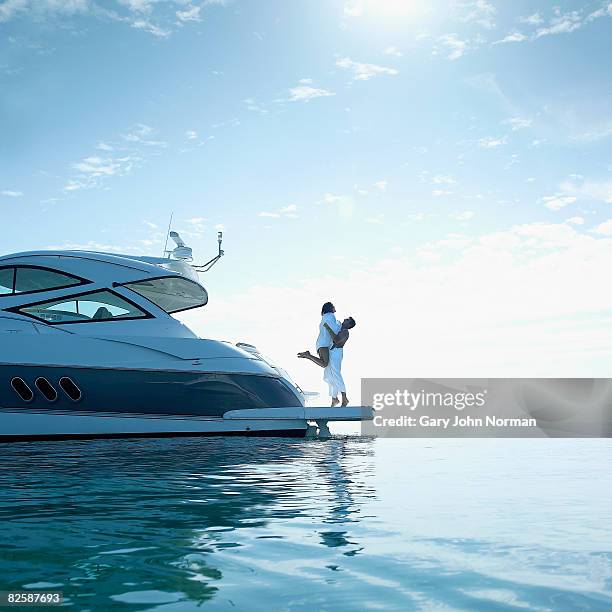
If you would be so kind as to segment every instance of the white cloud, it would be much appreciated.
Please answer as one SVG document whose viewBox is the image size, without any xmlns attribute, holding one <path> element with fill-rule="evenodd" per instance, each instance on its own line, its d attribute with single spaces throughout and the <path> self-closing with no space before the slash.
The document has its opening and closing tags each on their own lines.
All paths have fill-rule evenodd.
<svg viewBox="0 0 612 612">
<path fill-rule="evenodd" d="M 21 12 L 27 10 L 29 0 L 5 0 L 0 6 L 0 23 L 9 21 L 11 19 L 16 15 Z"/>
<path fill-rule="evenodd" d="M 531 15 L 523 17 L 519 17 L 519 22 L 533 26 L 538 25 L 544 22 L 544 20 L 538 11 Z"/>
<path fill-rule="evenodd" d="M 470 210 L 466 210 L 458 213 L 450 214 L 451 218 L 461 221 L 468 221 L 472 219 L 475 215 L 476 213 Z"/>
<path fill-rule="evenodd" d="M 147 14 L 151 12 L 154 4 L 156 0 L 119 0 L 120 4 L 127 6 L 129 10 L 133 12 Z"/>
<path fill-rule="evenodd" d="M 103 158 L 96 156 L 90 156 L 77 163 L 73 164 L 73 166 L 78 172 L 91 177 L 110 176 L 118 173 L 122 171 L 128 171 L 131 166 L 127 163 L 127 168 L 122 165 L 122 160 L 124 159 L 129 163 L 129 158 L 123 158 L 119 161 L 109 157 Z"/>
<path fill-rule="evenodd" d="M 68 177 L 63 188 L 63 192 L 74 192 L 82 189 L 101 188 L 110 177 L 127 175 L 135 168 L 141 165 L 149 156 L 157 154 L 168 144 L 151 138 L 156 134 L 153 128 L 145 124 L 138 124 L 133 128 L 121 136 L 121 141 L 111 143 L 100 142 L 94 147 L 99 153 L 85 157 L 72 165 L 73 174 Z"/>
<path fill-rule="evenodd" d="M 246 105 L 247 110 L 258 113 L 265 114 L 268 112 L 264 105 L 258 102 L 253 98 L 246 98 L 244 101 L 245 107 Z"/>
<path fill-rule="evenodd" d="M 585 20 L 585 22 L 589 22 L 596 19 L 606 16 L 612 16 L 612 3 L 608 2 L 602 6 L 588 15 Z"/>
<path fill-rule="evenodd" d="M 583 25 L 582 18 L 579 11 L 572 11 L 555 17 L 546 27 L 541 27 L 536 31 L 535 38 L 539 38 L 550 35 L 568 33 L 575 31 Z"/>
<path fill-rule="evenodd" d="M 152 127 L 145 124 L 138 124 L 127 133 L 123 135 L 123 139 L 128 142 L 140 144 L 149 147 L 159 147 L 163 148 L 167 146 L 166 142 L 151 139 L 150 136 L 154 136 L 155 131 Z"/>
<path fill-rule="evenodd" d="M 601 182 L 586 180 L 588 181 L 566 181 L 562 183 L 560 187 L 565 193 L 572 194 L 579 197 L 591 200 L 601 201 L 612 205 L 612 181 L 605 181 Z"/>
<path fill-rule="evenodd" d="M 55 244 L 47 245 L 43 248 L 50 250 L 78 250 L 91 251 L 128 254 L 139 255 L 150 255 L 151 253 L 150 249 L 144 249 L 131 245 L 122 245 L 103 243 L 96 241 L 91 241 L 79 243 L 68 241 L 61 244 Z"/>
<path fill-rule="evenodd" d="M 469 2 L 464 2 L 461 6 L 462 10 L 467 10 L 467 12 L 462 18 L 463 21 L 475 23 L 486 29 L 491 29 L 495 27 L 495 23 L 494 19 L 496 12 L 496 7 L 486 0 L 473 0 Z"/>
<path fill-rule="evenodd" d="M 344 6 L 344 17 L 358 17 L 362 16 L 365 8 L 364 4 L 364 0 L 346 0 Z"/>
<path fill-rule="evenodd" d="M 577 198 L 573 196 L 569 196 L 560 194 L 555 195 L 543 197 L 541 200 L 544 206 L 554 211 L 558 211 L 567 206 L 576 202 Z"/>
<path fill-rule="evenodd" d="M 387 185 L 388 187 L 388 181 L 384 180 L 380 180 L 375 183 L 374 184 L 375 187 L 381 191 L 386 191 Z"/>
<path fill-rule="evenodd" d="M 568 218 L 565 222 L 569 224 L 576 225 L 583 225 L 585 222 L 584 218 L 579 216 L 573 216 L 575 217 Z"/>
<path fill-rule="evenodd" d="M 26 15 L 38 19 L 48 15 L 55 14 L 68 16 L 88 12 L 91 8 L 91 3 L 87 0 L 6 0 L 0 4 L 0 23 L 7 22 L 16 17 L 22 15 Z"/>
<path fill-rule="evenodd" d="M 81 181 L 77 181 L 73 179 L 69 179 L 65 185 L 63 189 L 66 192 L 70 192 L 88 188 L 90 186 L 86 183 Z"/>
<path fill-rule="evenodd" d="M 184 220 L 189 225 L 185 228 L 179 230 L 182 237 L 191 240 L 200 240 L 204 235 L 207 229 L 205 225 L 207 219 L 203 217 L 193 217 Z"/>
<path fill-rule="evenodd" d="M 204 6 L 214 4 L 224 5 L 224 0 L 204 0 L 196 4 L 190 4 L 188 0 L 117 0 L 112 2 L 97 0 L 4 0 L 0 1 L 0 23 L 19 17 L 26 17 L 38 22 L 47 20 L 50 24 L 52 18 L 82 15 L 91 18 L 119 24 L 127 24 L 133 28 L 145 31 L 159 38 L 167 38 L 172 33 L 171 26 L 176 25 L 182 26 L 192 22 L 201 22 L 201 12 Z"/>
<path fill-rule="evenodd" d="M 506 137 L 502 137 L 498 138 L 486 137 L 488 138 L 483 138 L 478 141 L 479 146 L 487 149 L 496 148 L 505 145 L 507 141 Z"/>
<path fill-rule="evenodd" d="M 353 74 L 353 80 L 365 81 L 379 75 L 388 75 L 395 76 L 399 74 L 398 69 L 373 64 L 357 62 L 347 57 L 337 59 L 336 66 L 351 71 Z"/>
<path fill-rule="evenodd" d="M 440 197 L 445 196 L 452 195 L 452 191 L 451 190 L 443 189 L 436 189 L 432 191 L 432 195 L 435 197 Z"/>
<path fill-rule="evenodd" d="M 165 38 L 170 37 L 171 31 L 163 28 L 145 19 L 137 19 L 130 24 L 133 28 L 145 31 L 159 38 Z"/>
<path fill-rule="evenodd" d="M 515 131 L 528 128 L 532 126 L 532 120 L 530 119 L 519 117 L 512 117 L 502 122 L 503 124 L 511 126 L 512 130 Z"/>
<path fill-rule="evenodd" d="M 513 31 L 504 37 L 504 38 L 494 42 L 493 44 L 501 44 L 517 42 L 522 42 L 528 40 L 529 38 L 528 36 L 522 33 L 517 31 Z"/>
<path fill-rule="evenodd" d="M 289 204 L 289 205 L 282 207 L 276 211 L 263 211 L 258 213 L 258 217 L 271 218 L 279 218 L 283 217 L 294 218 L 298 218 L 298 208 L 296 204 Z"/>
<path fill-rule="evenodd" d="M 398 47 L 394 46 L 389 46 L 384 50 L 384 54 L 396 57 L 402 57 L 403 53 L 400 51 Z"/>
<path fill-rule="evenodd" d="M 443 175 L 439 174 L 432 177 L 432 183 L 442 185 L 451 185 L 456 184 L 457 181 L 450 175 Z"/>
<path fill-rule="evenodd" d="M 316 98 L 334 96 L 334 93 L 324 89 L 311 86 L 312 85 L 300 85 L 289 90 L 290 97 L 287 100 L 291 102 L 303 101 L 307 102 Z"/>
<path fill-rule="evenodd" d="M 535 40 L 546 36 L 571 33 L 583 27 L 587 24 L 595 20 L 603 17 L 612 16 L 612 3 L 606 3 L 608 4 L 590 13 L 585 13 L 586 9 L 574 10 L 562 13 L 560 9 L 556 6 L 554 17 L 545 24 L 545 19 L 537 12 L 526 17 L 520 17 L 519 21 L 528 26 L 537 27 L 534 33 L 528 35 L 515 31 L 511 32 L 504 38 L 493 44 L 516 42 L 522 42 L 528 40 Z"/>
<path fill-rule="evenodd" d="M 176 11 L 176 16 L 180 22 L 197 22 L 201 21 L 201 17 L 200 13 L 202 7 L 193 5 L 195 6 L 190 6 L 183 10 Z"/>
<path fill-rule="evenodd" d="M 603 222 L 594 228 L 593 230 L 595 233 L 607 236 L 612 236 L 612 219 L 610 219 L 604 222 Z"/>
<path fill-rule="evenodd" d="M 193 130 L 187 130 L 185 133 L 185 139 L 189 140 L 193 140 L 197 139 L 198 135 L 199 134 L 195 131 Z"/>
<path fill-rule="evenodd" d="M 520 162 L 520 155 L 515 153 L 511 155 L 509 160 L 507 164 L 503 167 L 507 170 L 511 168 Z"/>
<path fill-rule="evenodd" d="M 608 120 L 599 122 L 589 125 L 588 129 L 577 134 L 576 133 L 572 138 L 579 142 L 595 142 L 609 138 L 612 134 L 612 121 Z"/>
<path fill-rule="evenodd" d="M 319 203 L 337 208 L 339 213 L 342 218 L 347 219 L 352 217 L 354 212 L 354 202 L 352 196 L 342 195 L 337 195 L 326 193 Z"/>
<path fill-rule="evenodd" d="M 296 217 L 298 209 L 297 205 L 293 204 L 290 204 L 280 209 L 280 213 L 291 217 Z"/>
<path fill-rule="evenodd" d="M 323 196 L 322 202 L 326 204 L 335 204 L 341 202 L 344 197 L 344 196 L 330 194 L 328 193 Z"/>
<path fill-rule="evenodd" d="M 13 197 L 11 198 L 21 197 L 24 195 L 22 191 L 6 190 L 0 191 L 0 195 L 7 197 Z"/>
<path fill-rule="evenodd" d="M 0 0 L 0 23 L 7 22 L 17 18 L 28 19 L 36 23 L 44 23 L 45 27 L 68 28 L 72 29 L 83 24 L 83 33 L 89 28 L 83 19 L 96 20 L 144 31 L 160 39 L 168 38 L 176 27 L 195 22 L 201 21 L 201 12 L 205 6 L 215 4 L 224 5 L 226 0 L 201 0 L 194 5 L 187 0 L 116 0 L 112 1 L 92 0 Z M 69 23 L 68 19 L 79 16 L 83 20 L 77 24 Z"/>
<path fill-rule="evenodd" d="M 446 48 L 447 59 L 456 60 L 462 57 L 468 49 L 469 45 L 468 41 L 460 39 L 456 33 L 442 35 L 438 38 L 438 42 L 444 47 Z"/>
</svg>

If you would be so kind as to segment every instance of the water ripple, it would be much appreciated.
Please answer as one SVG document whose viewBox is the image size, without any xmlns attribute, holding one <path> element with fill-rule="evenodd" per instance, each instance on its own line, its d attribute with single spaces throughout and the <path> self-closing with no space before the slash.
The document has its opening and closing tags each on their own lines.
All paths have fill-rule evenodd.
<svg viewBox="0 0 612 612">
<path fill-rule="evenodd" d="M 546 475 L 564 482 L 567 503 L 553 505 L 531 485 L 536 481 L 507 466 L 507 448 L 495 474 L 474 466 L 468 449 L 447 441 L 412 441 L 393 446 L 381 441 L 348 437 L 323 442 L 264 439 L 220 439 L 136 440 L 4 445 L 0 447 L 0 517 L 3 527 L 0 561 L 0 589 L 55 588 L 63 590 L 67 605 L 79 610 L 194 610 L 206 601 L 207 608 L 258 610 L 280 609 L 509 610 L 610 609 L 612 577 L 606 502 L 581 505 L 586 488 L 583 472 L 573 477 L 556 462 Z M 582 445 L 573 451 L 582 469 L 589 461 Z M 520 484 L 523 491 L 512 498 L 507 491 Z M 598 539 L 584 537 L 599 526 Z M 541 449 L 522 450 L 540 457 Z M 465 473 L 479 486 L 467 485 Z M 590 510 L 589 525 L 582 517 Z M 502 478 L 506 488 L 494 486 Z M 593 454 L 593 465 L 602 460 Z"/>
</svg>

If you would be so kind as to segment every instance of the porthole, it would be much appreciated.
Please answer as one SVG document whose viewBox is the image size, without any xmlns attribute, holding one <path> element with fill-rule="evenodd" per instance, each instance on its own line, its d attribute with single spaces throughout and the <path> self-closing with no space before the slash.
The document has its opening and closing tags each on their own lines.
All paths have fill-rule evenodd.
<svg viewBox="0 0 612 612">
<path fill-rule="evenodd" d="M 58 394 L 56 390 L 53 386 L 45 377 L 40 377 L 35 380 L 35 385 L 36 387 L 48 401 L 52 402 L 58 399 Z"/>
<path fill-rule="evenodd" d="M 15 377 L 11 379 L 10 383 L 13 389 L 22 400 L 26 402 L 30 402 L 34 397 L 34 393 L 23 379 L 19 377 Z"/>
<path fill-rule="evenodd" d="M 63 377 L 59 379 L 59 384 L 62 390 L 72 401 L 79 401 L 82 397 L 82 393 L 80 389 L 72 379 L 68 377 Z"/>
</svg>

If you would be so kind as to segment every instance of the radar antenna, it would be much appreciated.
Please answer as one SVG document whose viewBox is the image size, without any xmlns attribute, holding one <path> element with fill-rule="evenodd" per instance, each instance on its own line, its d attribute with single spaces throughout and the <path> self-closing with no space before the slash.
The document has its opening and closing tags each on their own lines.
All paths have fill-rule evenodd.
<svg viewBox="0 0 612 612">
<path fill-rule="evenodd" d="M 189 262 L 193 261 L 192 250 L 190 247 L 186 246 L 184 241 L 176 231 L 169 231 L 169 237 L 176 243 L 176 247 L 172 250 L 165 251 L 169 254 L 169 258 Z"/>
</svg>

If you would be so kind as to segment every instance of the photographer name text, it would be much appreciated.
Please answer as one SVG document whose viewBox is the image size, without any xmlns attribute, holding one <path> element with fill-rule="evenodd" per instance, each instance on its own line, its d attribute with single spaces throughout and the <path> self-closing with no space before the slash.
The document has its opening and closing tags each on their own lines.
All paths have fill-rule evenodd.
<svg viewBox="0 0 612 612">
<path fill-rule="evenodd" d="M 535 418 L 505 418 L 489 415 L 482 417 L 461 416 L 457 415 L 453 417 L 434 417 L 426 415 L 417 416 L 405 415 L 397 417 L 387 417 L 377 414 L 373 420 L 374 427 L 424 427 L 448 429 L 453 428 L 509 427 L 537 427 L 537 423 Z"/>
</svg>

